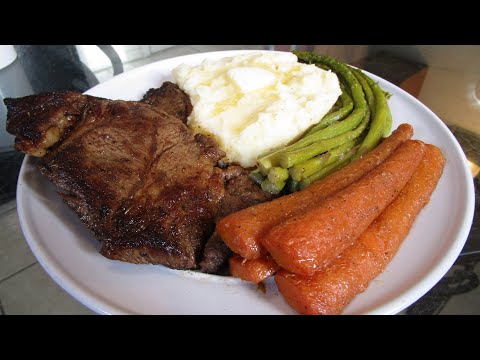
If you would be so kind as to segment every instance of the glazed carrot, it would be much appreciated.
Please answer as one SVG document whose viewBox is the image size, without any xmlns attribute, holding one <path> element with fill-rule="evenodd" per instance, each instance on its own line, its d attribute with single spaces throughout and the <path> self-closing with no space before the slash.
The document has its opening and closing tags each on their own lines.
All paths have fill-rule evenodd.
<svg viewBox="0 0 480 360">
<path fill-rule="evenodd" d="M 230 257 L 229 262 L 231 275 L 240 279 L 253 282 L 258 283 L 262 281 L 273 274 L 280 269 L 280 268 L 272 258 L 268 256 L 253 260 L 248 260 L 243 258 L 236 254 Z"/>
<path fill-rule="evenodd" d="M 385 208 L 389 204 L 394 200 L 410 178 L 422 159 L 425 151 L 425 146 L 421 141 L 408 140 L 397 148 L 391 156 L 364 177 L 340 192 L 326 199 L 316 207 L 308 209 L 305 213 L 293 216 L 284 222 L 273 227 L 261 240 L 264 246 L 280 266 L 294 273 L 304 275 L 312 275 L 326 266 L 355 241 Z"/>
<path fill-rule="evenodd" d="M 228 246 L 236 253 L 247 259 L 256 259 L 267 253 L 261 244 L 260 239 L 272 226 L 284 221 L 293 214 L 300 213 L 309 207 L 317 205 L 319 201 L 345 188 L 363 176 L 381 163 L 403 142 L 411 137 L 414 129 L 408 124 L 402 124 L 387 138 L 377 147 L 362 157 L 327 177 L 298 192 L 267 202 L 256 205 L 231 214 L 223 218 L 216 226 L 216 231 Z"/>
<path fill-rule="evenodd" d="M 354 245 L 345 250 L 329 267 L 309 277 L 293 274 L 283 270 L 275 275 L 277 286 L 287 302 L 301 314 L 340 314 L 356 295 L 364 291 L 372 280 L 382 272 L 395 254 L 409 231 L 417 215 L 428 202 L 442 174 L 445 160 L 440 150 L 432 145 L 427 145 L 425 157 L 407 184 L 399 195 L 369 227 L 357 240 Z"/>
</svg>

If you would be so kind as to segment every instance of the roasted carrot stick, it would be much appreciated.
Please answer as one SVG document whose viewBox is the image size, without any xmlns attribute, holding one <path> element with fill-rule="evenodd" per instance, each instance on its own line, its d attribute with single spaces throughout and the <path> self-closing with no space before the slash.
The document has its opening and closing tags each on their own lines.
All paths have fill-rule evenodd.
<svg viewBox="0 0 480 360">
<path fill-rule="evenodd" d="M 422 159 L 426 146 L 420 141 L 408 140 L 397 148 L 391 156 L 364 177 L 340 192 L 326 199 L 317 206 L 309 209 L 304 213 L 293 216 L 284 222 L 273 227 L 261 240 L 263 245 L 281 267 L 294 273 L 304 275 L 312 275 L 326 266 L 356 240 L 385 208 L 389 204 L 394 200 L 410 178 Z"/>
<path fill-rule="evenodd" d="M 236 254 L 230 257 L 229 262 L 231 275 L 240 279 L 253 282 L 258 283 L 262 281 L 273 274 L 280 269 L 280 268 L 272 258 L 268 256 L 253 260 L 244 259 Z"/>
<path fill-rule="evenodd" d="M 428 202 L 442 174 L 445 160 L 440 150 L 432 145 L 427 145 L 426 153 L 423 160 L 407 184 L 398 196 L 356 241 L 354 245 L 345 250 L 330 266 L 310 277 L 298 275 L 282 270 L 275 275 L 277 286 L 287 302 L 301 314 L 340 314 L 357 294 L 364 291 L 372 280 L 382 272 L 395 254 L 409 231 L 417 215 Z"/>
<path fill-rule="evenodd" d="M 216 226 L 217 233 L 232 250 L 246 259 L 256 259 L 267 253 L 261 244 L 260 239 L 271 227 L 283 221 L 294 214 L 303 212 L 307 208 L 315 205 L 325 198 L 345 188 L 363 176 L 381 163 L 403 142 L 411 137 L 414 129 L 408 124 L 402 124 L 376 148 L 359 159 L 351 163 L 340 170 L 300 191 L 277 199 L 273 201 L 259 204 L 231 214 L 223 218 Z"/>
</svg>

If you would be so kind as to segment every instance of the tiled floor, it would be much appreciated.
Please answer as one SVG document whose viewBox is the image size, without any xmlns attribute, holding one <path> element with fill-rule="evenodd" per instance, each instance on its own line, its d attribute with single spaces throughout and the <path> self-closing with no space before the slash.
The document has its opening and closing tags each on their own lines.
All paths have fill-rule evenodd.
<svg viewBox="0 0 480 360">
<path fill-rule="evenodd" d="M 74 299 L 58 286 L 43 269 L 31 252 L 21 232 L 16 211 L 15 200 L 0 206 L 0 314 L 95 314 Z M 265 45 L 226 45 L 222 46 L 198 45 L 190 46 L 175 46 L 153 54 L 149 58 L 131 61 L 123 66 L 125 71 L 156 61 L 171 57 L 203 52 L 236 49 L 264 49 Z M 480 286 L 465 294 L 453 296 L 444 307 L 440 314 L 480 314 Z M 97 71 L 96 75 L 101 82 L 107 80 L 112 76 L 111 69 Z M 474 271 L 480 277 L 480 264 L 476 264 Z"/>
<path fill-rule="evenodd" d="M 75 300 L 53 281 L 36 260 L 21 232 L 16 209 L 15 200 L 0 206 L 0 229 L 2 229 L 2 236 L 0 236 L 0 310 L 2 314 L 95 314 Z"/>
<path fill-rule="evenodd" d="M 0 280 L 8 279 L 20 271 L 30 266 L 37 261 L 31 252 L 26 241 L 24 239 L 22 234 L 19 230 L 19 222 L 16 210 L 16 205 L 14 201 L 2 205 L 0 212 L 2 235 L 0 246 Z"/>
</svg>

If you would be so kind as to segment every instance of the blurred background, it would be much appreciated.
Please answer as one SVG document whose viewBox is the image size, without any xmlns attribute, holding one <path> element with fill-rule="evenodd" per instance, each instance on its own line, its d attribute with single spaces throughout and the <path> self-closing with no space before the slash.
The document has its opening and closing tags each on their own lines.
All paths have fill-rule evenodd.
<svg viewBox="0 0 480 360">
<path fill-rule="evenodd" d="M 479 200 L 480 141 L 480 46 L 456 45 L 452 46 L 440 45 L 0 45 L 0 136 L 0 252 L 0 314 L 88 314 L 92 313 L 58 287 L 43 270 L 31 253 L 19 227 L 15 199 L 16 183 L 23 155 L 13 150 L 13 137 L 5 132 L 6 110 L 2 100 L 7 97 L 19 97 L 48 91 L 63 90 L 74 90 L 82 92 L 119 74 L 150 63 L 178 56 L 204 52 L 243 49 L 289 51 L 293 49 L 307 50 L 329 55 L 378 75 L 402 88 L 421 101 L 441 118 L 460 142 L 467 156 L 475 183 L 477 211 Z M 459 258 L 448 274 L 425 296 L 402 313 L 411 314 L 480 314 L 480 291 L 479 286 L 480 264 L 480 218 L 476 210 L 474 222 L 468 241 Z"/>
</svg>

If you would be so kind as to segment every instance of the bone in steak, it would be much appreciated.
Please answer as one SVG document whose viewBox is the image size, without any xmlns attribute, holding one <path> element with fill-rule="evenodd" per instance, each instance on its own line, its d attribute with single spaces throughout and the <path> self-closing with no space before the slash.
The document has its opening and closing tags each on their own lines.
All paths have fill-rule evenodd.
<svg viewBox="0 0 480 360">
<path fill-rule="evenodd" d="M 198 269 L 208 272 L 216 272 L 230 255 L 229 248 L 213 233 L 216 220 L 229 213 L 271 198 L 249 180 L 245 171 L 233 166 L 223 170 L 216 163 L 225 155 L 209 137 L 191 132 L 185 124 L 192 107 L 187 95 L 173 83 L 165 82 L 160 89 L 150 89 L 142 101 L 113 101 L 72 92 L 57 92 L 4 100 L 8 110 L 7 130 L 16 136 L 16 149 L 40 157 L 39 166 L 41 172 L 60 188 L 62 198 L 75 212 L 101 243 L 101 254 L 108 258 L 135 263 L 162 264 L 175 269 Z M 204 246 L 210 237 L 212 244 Z"/>
</svg>

